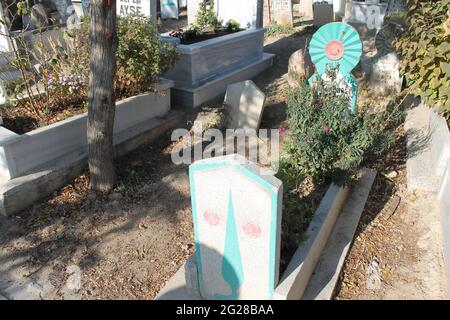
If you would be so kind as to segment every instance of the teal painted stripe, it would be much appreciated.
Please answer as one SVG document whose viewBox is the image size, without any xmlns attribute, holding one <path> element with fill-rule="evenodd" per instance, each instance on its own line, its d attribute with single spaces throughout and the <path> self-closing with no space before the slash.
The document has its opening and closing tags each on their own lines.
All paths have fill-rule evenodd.
<svg viewBox="0 0 450 320">
<path fill-rule="evenodd" d="M 202 264 L 200 248 L 199 234 L 198 225 L 198 216 L 196 196 L 196 191 L 194 178 L 194 174 L 195 168 L 191 165 L 189 168 L 189 179 L 190 183 L 191 201 L 192 212 L 194 227 L 194 239 L 196 247 L 197 271 L 199 288 L 201 288 L 203 283 L 202 274 Z"/>
<path fill-rule="evenodd" d="M 222 258 L 222 276 L 225 281 L 230 287 L 231 291 L 231 295 L 215 294 L 214 299 L 225 300 L 237 300 L 240 286 L 244 282 L 244 278 L 241 254 L 238 237 L 236 224 L 231 190 L 230 189 L 228 200 L 227 217 L 226 236 L 225 240 L 224 255 Z"/>
<path fill-rule="evenodd" d="M 278 222 L 278 209 L 277 205 L 278 197 L 278 193 L 272 191 L 271 200 L 272 204 L 271 205 L 271 210 L 272 218 L 271 222 L 270 239 L 270 245 L 269 268 L 269 286 L 268 284 L 269 292 L 269 299 L 273 299 L 273 295 L 275 290 L 275 285 L 276 281 L 275 277 L 276 259 L 276 250 L 277 240 L 276 238 Z"/>
</svg>

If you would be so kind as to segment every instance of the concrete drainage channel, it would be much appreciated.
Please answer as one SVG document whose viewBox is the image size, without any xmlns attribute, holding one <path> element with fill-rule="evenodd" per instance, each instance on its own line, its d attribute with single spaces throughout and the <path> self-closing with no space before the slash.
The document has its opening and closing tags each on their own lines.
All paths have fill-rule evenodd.
<svg viewBox="0 0 450 320">
<path fill-rule="evenodd" d="M 355 187 L 351 190 L 334 185 L 330 186 L 314 216 L 307 231 L 307 240 L 298 248 L 275 289 L 274 299 L 281 300 L 328 300 L 332 299 L 338 280 L 362 213 L 376 175 L 376 171 L 369 169 L 364 169 Z M 156 298 L 162 300 L 201 300 L 193 283 L 194 279 L 185 276 L 190 275 L 196 268 L 195 256 L 191 256 L 188 260 L 169 281 Z"/>
</svg>

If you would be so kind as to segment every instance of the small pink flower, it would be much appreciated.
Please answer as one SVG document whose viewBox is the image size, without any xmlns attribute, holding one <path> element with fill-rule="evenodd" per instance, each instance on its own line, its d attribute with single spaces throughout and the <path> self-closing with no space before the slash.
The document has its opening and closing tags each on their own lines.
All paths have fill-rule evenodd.
<svg viewBox="0 0 450 320">
<path fill-rule="evenodd" d="M 248 222 L 243 226 L 243 230 L 246 235 L 252 238 L 258 238 L 260 237 L 262 232 L 260 226 L 257 224 L 251 222 Z"/>
<path fill-rule="evenodd" d="M 321 101 L 320 101 L 318 98 L 315 102 L 316 107 L 320 108 L 322 105 Z"/>
<path fill-rule="evenodd" d="M 278 133 L 282 136 L 286 133 L 286 129 L 284 128 L 278 128 Z"/>
<path fill-rule="evenodd" d="M 213 226 L 215 226 L 219 224 L 220 220 L 220 216 L 212 211 L 213 210 L 206 209 L 203 215 L 203 216 L 207 223 Z"/>
<path fill-rule="evenodd" d="M 328 125 L 324 125 L 323 128 L 323 132 L 326 134 L 328 134 L 330 130 L 330 127 Z"/>
</svg>

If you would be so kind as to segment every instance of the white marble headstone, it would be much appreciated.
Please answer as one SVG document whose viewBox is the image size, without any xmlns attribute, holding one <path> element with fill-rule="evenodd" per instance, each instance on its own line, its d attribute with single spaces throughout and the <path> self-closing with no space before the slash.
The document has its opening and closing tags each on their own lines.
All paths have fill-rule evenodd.
<svg viewBox="0 0 450 320">
<path fill-rule="evenodd" d="M 241 28 L 246 29 L 261 27 L 262 25 L 262 16 L 263 4 L 262 0 L 229 0 L 223 1 L 218 1 L 217 7 L 218 13 L 218 17 L 223 20 L 223 23 L 225 23 L 231 19 L 237 21 L 240 25 Z"/>
<path fill-rule="evenodd" d="M 266 95 L 250 80 L 240 82 L 228 85 L 225 97 L 224 104 L 229 118 L 228 129 L 245 129 L 258 130 L 261 121 Z"/>
<path fill-rule="evenodd" d="M 231 19 L 239 23 L 241 28 L 246 29 L 262 27 L 263 5 L 263 0 L 215 0 L 214 5 L 214 11 L 219 19 L 221 19 L 224 25 Z M 196 16 L 198 11 L 199 5 L 203 0 L 188 0 L 188 24 L 194 24 L 196 20 Z"/>
<path fill-rule="evenodd" d="M 373 63 L 371 68 L 370 79 L 370 83 L 375 93 L 384 94 L 399 94 L 402 88 L 403 78 L 400 73 L 399 68 L 399 60 L 395 52 L 392 52 L 377 58 Z"/>
<path fill-rule="evenodd" d="M 204 299 L 271 299 L 279 276 L 279 256 L 281 225 L 282 187 L 281 181 L 272 176 L 261 176 L 259 168 L 253 164 L 244 164 L 245 158 L 235 154 L 202 160 L 191 165 L 189 171 L 196 246 L 196 254 L 199 286 L 201 295 Z"/>
<path fill-rule="evenodd" d="M 271 3 L 271 18 L 272 22 L 274 22 L 279 25 L 286 26 L 292 26 L 293 24 L 293 9 L 292 0 L 272 0 Z"/>
<path fill-rule="evenodd" d="M 155 26 L 157 21 L 157 0 L 117 0 L 116 9 L 117 15 L 124 16 L 129 14 L 140 13 L 150 18 Z"/>
<path fill-rule="evenodd" d="M 178 5 L 178 0 L 160 0 L 161 14 L 161 19 L 178 19 L 179 12 Z"/>
</svg>

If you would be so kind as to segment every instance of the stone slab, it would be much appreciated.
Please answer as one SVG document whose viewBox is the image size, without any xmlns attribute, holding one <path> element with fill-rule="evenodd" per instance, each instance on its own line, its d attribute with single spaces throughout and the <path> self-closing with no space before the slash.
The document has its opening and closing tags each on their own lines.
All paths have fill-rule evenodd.
<svg viewBox="0 0 450 320">
<path fill-rule="evenodd" d="M 310 278 L 313 273 L 322 252 L 332 231 L 340 211 L 346 200 L 349 193 L 348 189 L 332 184 L 322 200 L 308 228 L 305 236 L 307 240 L 301 244 L 294 254 L 275 291 L 274 299 L 281 300 L 299 300 L 303 295 Z"/>
<path fill-rule="evenodd" d="M 117 15 L 124 16 L 130 14 L 134 12 L 138 12 L 150 18 L 152 22 L 154 27 L 156 27 L 157 21 L 157 0 L 142 0 L 138 1 L 124 0 L 118 0 L 116 5 Z"/>
<path fill-rule="evenodd" d="M 302 298 L 304 300 L 332 300 L 334 291 L 338 282 L 347 255 L 353 241 L 356 230 L 376 175 L 376 171 L 369 169 L 364 169 L 361 177 L 351 192 L 343 207 L 325 248 L 315 269 L 313 274 L 310 279 L 308 285 Z"/>
<path fill-rule="evenodd" d="M 272 54 L 264 53 L 262 59 L 255 61 L 232 72 L 220 75 L 199 87 L 194 88 L 187 86 L 179 85 L 175 85 L 171 92 L 172 94 L 171 98 L 173 103 L 192 108 L 197 107 L 204 103 L 212 100 L 225 93 L 226 89 L 229 84 L 253 78 L 272 66 L 274 55 Z"/>
<path fill-rule="evenodd" d="M 407 187 L 409 191 L 419 190 L 435 192 L 439 189 L 440 182 L 440 178 L 434 174 L 430 145 L 431 138 L 429 130 L 430 116 L 430 109 L 422 103 L 420 105 L 412 108 L 408 112 L 404 127 L 407 137 Z"/>
<path fill-rule="evenodd" d="M 261 121 L 266 95 L 250 80 L 240 82 L 228 85 L 224 101 L 224 103 L 229 120 L 227 128 L 232 129 L 258 130 Z"/>
<path fill-rule="evenodd" d="M 447 275 L 448 292 L 450 292 L 450 160 L 448 160 L 447 166 L 442 184 L 440 189 L 439 196 L 440 208 L 442 220 L 443 248 L 444 261 Z"/>
<path fill-rule="evenodd" d="M 430 119 L 429 130 L 431 137 L 431 148 L 430 146 L 432 165 L 435 170 L 435 174 L 440 177 L 444 175 L 447 168 L 447 163 L 450 158 L 450 131 L 446 119 L 438 114 L 435 110 L 430 110 Z"/>
<path fill-rule="evenodd" d="M 197 265 L 200 294 L 203 298 L 220 300 L 271 299 L 279 276 L 279 263 L 281 232 L 282 182 L 273 176 L 264 174 L 264 170 L 237 153 L 198 161 L 191 165 L 189 170 Z"/>
<path fill-rule="evenodd" d="M 224 1 L 217 1 L 217 10 L 219 19 L 222 19 L 224 24 L 231 19 L 239 23 L 241 28 L 246 28 L 246 29 L 262 27 L 262 20 L 263 0 L 228 0 Z"/>
<path fill-rule="evenodd" d="M 271 1 L 271 14 L 272 22 L 283 26 L 293 26 L 293 11 L 292 0 L 275 0 Z"/>
<path fill-rule="evenodd" d="M 332 4 L 322 3 L 313 3 L 313 22 L 314 26 L 319 27 L 320 27 L 326 24 L 334 21 L 334 15 L 333 6 Z"/>
<path fill-rule="evenodd" d="M 370 80 L 371 87 L 374 93 L 378 94 L 391 95 L 396 95 L 400 93 L 402 89 L 403 79 L 400 73 L 399 68 L 400 63 L 396 53 L 392 52 L 380 57 L 376 57 L 374 61 L 371 61 L 371 65 Z"/>
</svg>

